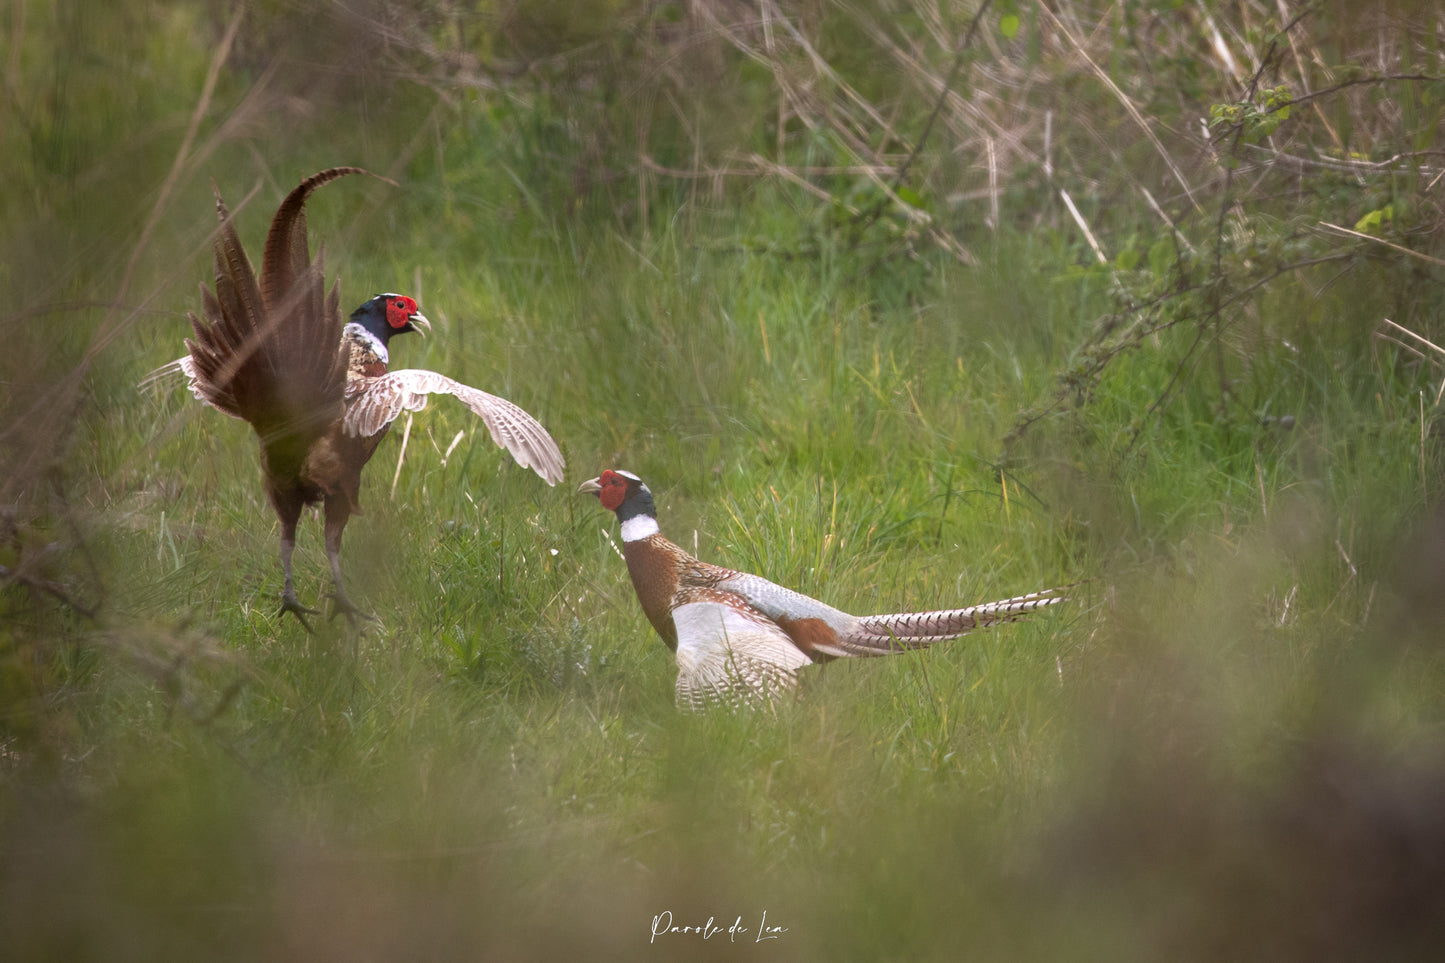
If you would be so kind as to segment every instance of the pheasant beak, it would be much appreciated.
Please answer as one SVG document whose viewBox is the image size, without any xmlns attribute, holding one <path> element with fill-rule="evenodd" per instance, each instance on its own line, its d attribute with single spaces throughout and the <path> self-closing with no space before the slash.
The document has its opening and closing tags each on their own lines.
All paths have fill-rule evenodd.
<svg viewBox="0 0 1445 963">
<path fill-rule="evenodd" d="M 600 477 L 583 481 L 579 486 L 576 493 L 580 494 L 587 493 L 598 495 L 602 489 Z"/>
<path fill-rule="evenodd" d="M 415 331 L 425 337 L 425 335 L 431 331 L 431 325 L 428 319 L 418 311 L 408 315 L 408 321 L 413 327 Z"/>
</svg>

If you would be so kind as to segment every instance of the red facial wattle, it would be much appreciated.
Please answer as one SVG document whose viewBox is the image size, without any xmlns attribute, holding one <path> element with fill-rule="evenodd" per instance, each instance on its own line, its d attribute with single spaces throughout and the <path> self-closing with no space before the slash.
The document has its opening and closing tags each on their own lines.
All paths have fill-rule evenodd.
<svg viewBox="0 0 1445 963">
<path fill-rule="evenodd" d="M 410 322 L 411 316 L 417 313 L 418 309 L 415 301 L 409 297 L 397 296 L 386 300 L 386 316 L 389 327 L 396 332 L 405 328 Z"/>
<path fill-rule="evenodd" d="M 601 487 L 598 493 L 599 500 L 604 508 L 614 511 L 620 507 L 627 494 L 627 480 L 609 469 L 603 473 L 599 480 Z"/>
</svg>

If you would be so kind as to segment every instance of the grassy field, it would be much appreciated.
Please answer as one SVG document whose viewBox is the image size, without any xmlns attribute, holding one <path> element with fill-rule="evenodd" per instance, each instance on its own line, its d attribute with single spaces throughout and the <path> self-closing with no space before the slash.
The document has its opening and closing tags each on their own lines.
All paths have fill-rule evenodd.
<svg viewBox="0 0 1445 963">
<path fill-rule="evenodd" d="M 1024 175 L 989 201 L 936 202 L 932 235 L 891 214 L 859 236 L 841 211 L 872 202 L 829 175 L 708 181 L 643 174 L 580 186 L 581 171 L 630 170 L 622 152 L 566 154 L 580 117 L 548 99 L 397 80 L 336 95 L 257 81 L 268 14 L 257 14 L 212 90 L 206 77 L 225 27 L 184 3 L 94 22 L 20 3 L 11 15 L 11 119 L 5 209 L 4 540 L 0 555 L 0 936 L 5 960 L 734 958 L 815 959 L 1212 959 L 1427 958 L 1445 930 L 1445 810 L 1440 365 L 1372 335 L 1386 316 L 1440 341 L 1439 264 L 1339 238 L 1340 260 L 1282 271 L 1230 302 L 1267 270 L 1266 232 L 1290 221 L 1277 205 L 1223 231 L 1233 181 L 1215 169 L 1204 216 L 1180 223 L 1220 267 L 1191 295 L 1183 254 L 1153 262 L 1159 220 L 1119 182 L 1169 179 L 1080 135 L 1073 159 L 1108 161 L 1070 184 L 1115 260 L 1104 266 L 1057 198 Z M 363 633 L 278 618 L 277 525 L 262 493 L 252 432 L 171 389 L 137 390 L 146 372 L 178 355 L 209 266 L 212 179 L 233 206 L 254 259 L 275 204 L 303 175 L 343 162 L 365 164 L 398 183 L 345 178 L 312 197 L 309 223 L 348 308 L 381 290 L 416 295 L 436 332 L 392 343 L 393 366 L 430 368 L 516 401 L 549 427 L 569 461 L 556 490 L 511 463 L 467 412 L 443 398 L 393 431 L 370 465 L 343 555 L 352 597 L 380 619 Z M 613 517 L 572 489 L 608 466 L 639 473 L 656 493 L 663 532 L 704 559 L 758 573 L 856 613 L 951 607 L 1077 582 L 1069 605 L 921 653 L 810 669 L 799 699 L 770 714 L 681 716 L 671 705 L 675 667 L 631 595 Z M 296 557 L 299 597 L 312 603 L 330 587 L 318 520 L 306 516 Z M 1312 216 L 1350 225 L 1381 199 L 1320 190 Z M 1439 116 L 1404 113 L 1400 134 L 1426 144 Z M 1393 188 L 1429 214 L 1428 171 Z M 1101 94 L 1073 76 L 1056 87 L 1099 112 Z M 827 138 L 815 132 L 795 161 L 824 164 Z M 724 75 L 747 95 L 759 82 L 746 65 Z M 1428 232 L 1393 239 L 1441 254 Z M 134 82 L 107 88 L 97 61 Z"/>
</svg>

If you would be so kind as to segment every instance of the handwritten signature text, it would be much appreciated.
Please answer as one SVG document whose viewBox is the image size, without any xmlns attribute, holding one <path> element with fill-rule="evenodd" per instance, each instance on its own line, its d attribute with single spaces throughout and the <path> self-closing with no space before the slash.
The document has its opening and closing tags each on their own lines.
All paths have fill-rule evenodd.
<svg viewBox="0 0 1445 963">
<path fill-rule="evenodd" d="M 672 911 L 665 910 L 652 918 L 650 943 L 655 943 L 660 936 L 681 935 L 699 936 L 705 941 L 726 933 L 731 943 L 742 939 L 758 942 L 778 939 L 788 931 L 787 927 L 768 923 L 766 910 L 764 910 L 756 927 L 744 923 L 742 915 L 737 916 L 730 926 L 717 922 L 715 917 L 710 916 L 705 923 L 676 923 Z"/>
</svg>

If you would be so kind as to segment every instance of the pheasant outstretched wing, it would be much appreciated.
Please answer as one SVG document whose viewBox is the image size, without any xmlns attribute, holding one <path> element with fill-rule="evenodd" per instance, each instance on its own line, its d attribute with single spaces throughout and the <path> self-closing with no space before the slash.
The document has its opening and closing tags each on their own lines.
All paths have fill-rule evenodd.
<svg viewBox="0 0 1445 963">
<path fill-rule="evenodd" d="M 431 371 L 416 369 L 401 369 L 377 377 L 353 380 L 347 387 L 348 405 L 344 420 L 345 431 L 352 436 L 370 437 L 388 425 L 403 411 L 421 411 L 432 393 L 453 395 L 483 420 L 496 444 L 508 451 L 519 465 L 533 470 L 551 486 L 561 480 L 565 463 L 558 446 L 542 425 L 528 413 L 508 400 L 471 387 Z"/>
<path fill-rule="evenodd" d="M 714 706 L 770 705 L 795 686 L 797 670 L 811 662 L 782 629 L 762 615 L 722 601 L 694 601 L 676 606 L 672 613 L 678 636 L 676 702 L 680 709 L 701 710 Z"/>
</svg>

